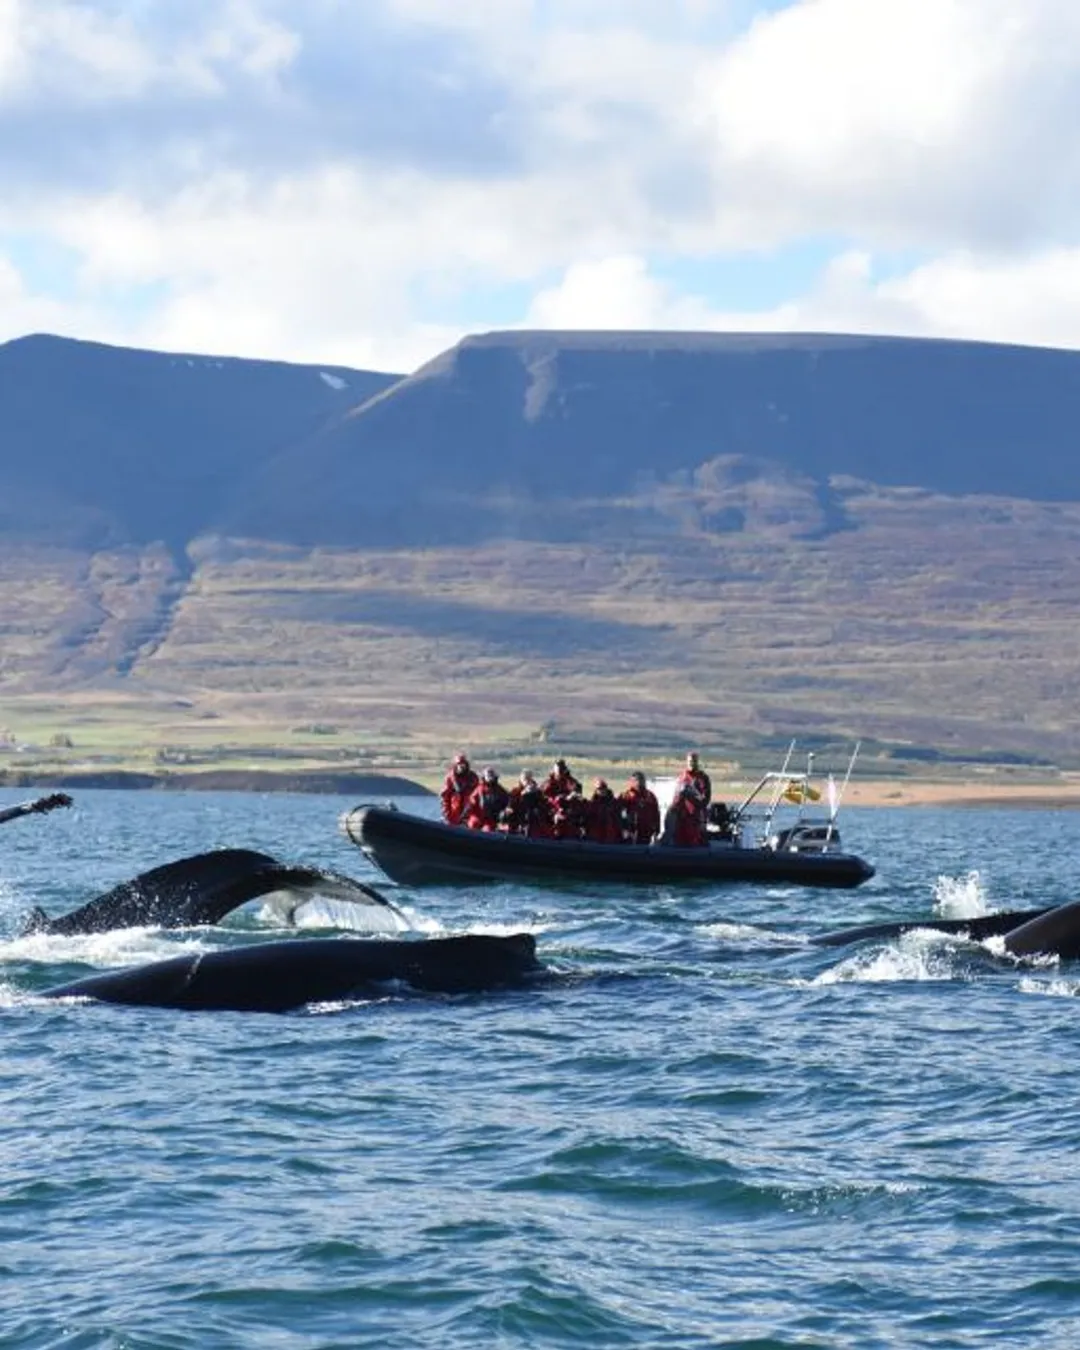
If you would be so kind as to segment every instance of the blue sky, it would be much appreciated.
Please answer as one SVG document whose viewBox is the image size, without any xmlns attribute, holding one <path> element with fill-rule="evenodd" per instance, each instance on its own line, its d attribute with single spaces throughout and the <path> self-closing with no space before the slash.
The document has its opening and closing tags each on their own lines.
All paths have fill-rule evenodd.
<svg viewBox="0 0 1080 1350">
<path fill-rule="evenodd" d="M 1058 0 L 453 0 L 0 0 L 0 341 L 36 330 L 159 348 L 410 370 L 470 332 L 512 327 L 826 330 L 913 333 L 1080 347 L 1080 4 Z"/>
</svg>

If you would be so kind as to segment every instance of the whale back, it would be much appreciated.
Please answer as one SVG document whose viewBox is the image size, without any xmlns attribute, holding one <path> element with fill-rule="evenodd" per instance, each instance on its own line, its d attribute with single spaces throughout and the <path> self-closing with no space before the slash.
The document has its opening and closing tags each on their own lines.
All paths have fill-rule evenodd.
<svg viewBox="0 0 1080 1350">
<path fill-rule="evenodd" d="M 535 939 L 528 932 L 503 936 L 469 935 L 414 940 L 329 938 L 263 942 L 217 952 L 188 954 L 144 966 L 96 975 L 46 991 L 45 998 L 86 997 L 112 1003 L 180 1009 L 283 1012 L 311 1003 L 348 999 L 397 981 L 420 991 L 450 994 L 477 992 L 518 985 L 541 968 L 535 956 Z"/>
</svg>

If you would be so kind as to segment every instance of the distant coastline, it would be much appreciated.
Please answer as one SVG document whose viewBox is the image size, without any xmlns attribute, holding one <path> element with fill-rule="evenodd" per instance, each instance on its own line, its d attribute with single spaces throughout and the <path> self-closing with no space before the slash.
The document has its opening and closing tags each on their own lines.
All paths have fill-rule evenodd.
<svg viewBox="0 0 1080 1350">
<path fill-rule="evenodd" d="M 401 775 L 316 770 L 291 772 L 256 769 L 226 769 L 154 773 L 131 770 L 93 770 L 52 773 L 30 770 L 0 771 L 0 788 L 103 789 L 171 791 L 176 790 L 258 792 L 291 792 L 380 798 L 435 795 L 429 785 Z M 844 794 L 843 807 L 930 807 L 1008 809 L 1080 809 L 1080 780 L 1069 779 L 1022 783 L 892 779 L 852 781 Z M 713 794 L 725 800 L 738 800 L 747 784 L 731 785 L 718 781 Z"/>
<path fill-rule="evenodd" d="M 0 773 L 0 786 L 10 788 L 112 789 L 153 790 L 206 790 L 256 792 L 292 792 L 345 795 L 394 796 L 431 796 L 430 789 L 411 779 L 394 775 L 331 771 L 289 772 L 231 769 L 158 773 L 118 770 L 52 773 L 31 771 L 9 771 Z"/>
<path fill-rule="evenodd" d="M 922 781 L 905 779 L 856 782 L 850 784 L 844 798 L 844 805 L 859 807 L 935 807 L 1003 809 L 1080 809 L 1080 783 L 1072 779 L 1039 783 L 965 782 Z"/>
</svg>

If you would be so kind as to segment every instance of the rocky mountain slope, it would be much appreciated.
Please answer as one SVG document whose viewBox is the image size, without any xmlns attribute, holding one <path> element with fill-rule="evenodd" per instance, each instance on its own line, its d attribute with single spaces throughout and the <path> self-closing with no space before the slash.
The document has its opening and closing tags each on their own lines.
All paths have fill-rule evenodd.
<svg viewBox="0 0 1080 1350">
<path fill-rule="evenodd" d="M 800 736 L 868 738 L 897 753 L 1080 762 L 1076 620 L 1080 599 L 1080 353 L 908 339 L 771 335 L 505 333 L 469 339 L 410 376 L 130 352 L 39 337 L 0 347 L 0 695 L 13 707 L 45 698 L 146 715 L 171 744 L 202 733 L 323 721 L 347 740 L 580 744 L 633 754 L 695 742 L 721 748 Z"/>
</svg>

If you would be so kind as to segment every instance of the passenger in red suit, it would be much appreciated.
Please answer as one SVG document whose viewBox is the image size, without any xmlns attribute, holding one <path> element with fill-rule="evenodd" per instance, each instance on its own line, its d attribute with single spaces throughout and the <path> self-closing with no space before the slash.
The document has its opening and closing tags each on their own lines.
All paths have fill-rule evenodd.
<svg viewBox="0 0 1080 1350">
<path fill-rule="evenodd" d="M 624 837 L 628 843 L 649 844 L 660 833 L 660 817 L 659 806 L 656 796 L 647 788 L 644 773 L 639 770 L 632 775 L 627 787 L 617 798 L 622 820 Z"/>
<path fill-rule="evenodd" d="M 507 826 L 510 832 L 534 838 L 554 838 L 553 816 L 551 804 L 541 791 L 531 770 L 523 770 L 518 783 L 509 793 L 509 802 L 505 813 Z"/>
<path fill-rule="evenodd" d="M 594 842 L 609 844 L 621 843 L 623 838 L 621 816 L 618 802 L 604 779 L 595 780 L 593 793 L 587 804 L 586 838 Z"/>
<path fill-rule="evenodd" d="M 499 781 L 495 768 L 486 767 L 479 783 L 466 802 L 464 814 L 464 822 L 468 828 L 491 832 L 498 829 L 509 802 L 509 794 Z"/>
<path fill-rule="evenodd" d="M 544 794 L 553 804 L 566 797 L 572 792 L 582 793 L 582 785 L 570 772 L 565 759 L 559 758 L 555 762 L 542 788 Z"/>
<path fill-rule="evenodd" d="M 700 800 L 692 783 L 684 782 L 677 788 L 675 798 L 665 814 L 663 843 L 679 847 L 702 847 L 707 845 L 706 827 L 702 814 Z"/>
<path fill-rule="evenodd" d="M 467 757 L 462 753 L 458 753 L 446 775 L 441 793 L 442 814 L 445 821 L 449 824 L 455 825 L 461 822 L 466 803 L 480 781 L 477 775 L 471 768 Z"/>
<path fill-rule="evenodd" d="M 588 820 L 588 805 L 579 790 L 573 790 L 565 796 L 559 799 L 554 807 L 554 833 L 556 839 L 567 840 L 582 840 L 585 836 Z"/>
</svg>

